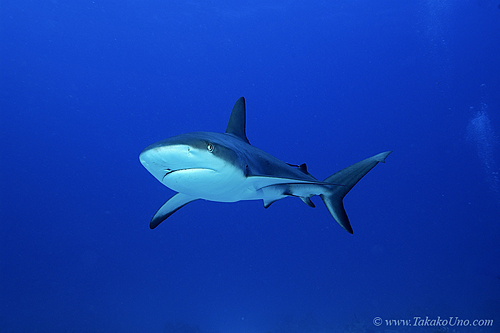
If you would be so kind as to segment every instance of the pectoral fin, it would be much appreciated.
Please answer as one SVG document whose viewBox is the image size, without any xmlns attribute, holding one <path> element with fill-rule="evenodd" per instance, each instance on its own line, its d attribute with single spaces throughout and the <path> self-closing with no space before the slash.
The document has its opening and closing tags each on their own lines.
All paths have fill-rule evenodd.
<svg viewBox="0 0 500 333">
<path fill-rule="evenodd" d="M 153 229 L 157 227 L 161 223 L 178 210 L 187 204 L 200 198 L 198 198 L 181 193 L 177 193 L 169 199 L 166 203 L 162 205 L 152 218 L 150 222 L 150 228 Z"/>
</svg>

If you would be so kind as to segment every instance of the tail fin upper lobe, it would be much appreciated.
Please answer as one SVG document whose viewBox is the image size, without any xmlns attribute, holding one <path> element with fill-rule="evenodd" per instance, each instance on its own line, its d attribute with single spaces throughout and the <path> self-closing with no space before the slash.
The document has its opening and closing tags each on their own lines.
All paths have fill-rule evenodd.
<svg viewBox="0 0 500 333">
<path fill-rule="evenodd" d="M 343 199 L 347 193 L 351 190 L 358 181 L 380 162 L 385 162 L 385 158 L 393 151 L 387 151 L 361 161 L 343 169 L 330 176 L 324 180 L 325 182 L 339 184 L 344 186 L 334 186 L 328 193 L 321 194 L 320 196 L 331 214 L 338 223 L 347 231 L 352 234 L 353 231 L 343 205 Z"/>
</svg>

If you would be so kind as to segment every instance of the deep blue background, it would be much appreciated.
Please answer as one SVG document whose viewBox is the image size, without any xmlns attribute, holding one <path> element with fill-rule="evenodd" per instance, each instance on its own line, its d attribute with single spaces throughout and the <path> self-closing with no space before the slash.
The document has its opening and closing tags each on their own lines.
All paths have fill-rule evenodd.
<svg viewBox="0 0 500 333">
<path fill-rule="evenodd" d="M 496 1 L 281 1 L 67 1 L 4 0 L 0 2 L 0 175 L 1 179 L 0 270 L 0 332 L 168 332 L 168 325 L 196 326 L 203 332 L 348 332 L 383 332 L 372 324 L 372 318 L 403 319 L 421 316 L 496 320 L 493 328 L 484 328 L 484 332 L 498 332 L 500 325 L 500 185 L 498 180 L 500 120 L 500 10 Z M 147 227 L 152 214 L 174 193 L 160 184 L 139 164 L 138 155 L 148 144 L 181 133 L 200 130 L 223 132 L 233 104 L 240 95 L 247 98 L 247 134 L 252 144 L 290 163 L 307 163 L 310 173 L 320 178 L 381 151 L 394 150 L 392 155 L 363 179 L 344 200 L 354 231 L 350 236 L 335 223 L 319 199 L 314 211 L 296 199 L 281 200 L 265 211 L 257 200 L 230 204 L 197 201 L 182 209 L 154 231 Z M 461 328 L 460 332 L 483 332 L 472 328 Z"/>
</svg>

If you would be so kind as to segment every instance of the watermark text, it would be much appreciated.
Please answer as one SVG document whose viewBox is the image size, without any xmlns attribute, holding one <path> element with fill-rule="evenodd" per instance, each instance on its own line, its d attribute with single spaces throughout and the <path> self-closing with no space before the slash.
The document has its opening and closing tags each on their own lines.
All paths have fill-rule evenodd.
<svg viewBox="0 0 500 333">
<path fill-rule="evenodd" d="M 416 316 L 412 318 L 402 319 L 384 319 L 380 317 L 375 317 L 373 320 L 373 324 L 376 326 L 388 326 L 426 327 L 493 327 L 494 319 L 466 319 L 454 316 L 446 317 L 441 318 L 440 316 L 434 317 L 424 316 Z"/>
</svg>

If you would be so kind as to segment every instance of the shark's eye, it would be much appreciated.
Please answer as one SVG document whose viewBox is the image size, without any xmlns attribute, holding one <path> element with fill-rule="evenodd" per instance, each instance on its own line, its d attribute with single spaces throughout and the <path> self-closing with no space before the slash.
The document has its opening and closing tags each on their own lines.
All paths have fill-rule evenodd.
<svg viewBox="0 0 500 333">
<path fill-rule="evenodd" d="M 207 149 L 209 152 L 213 152 L 214 148 L 214 145 L 210 143 L 208 143 L 207 148 Z"/>
</svg>

